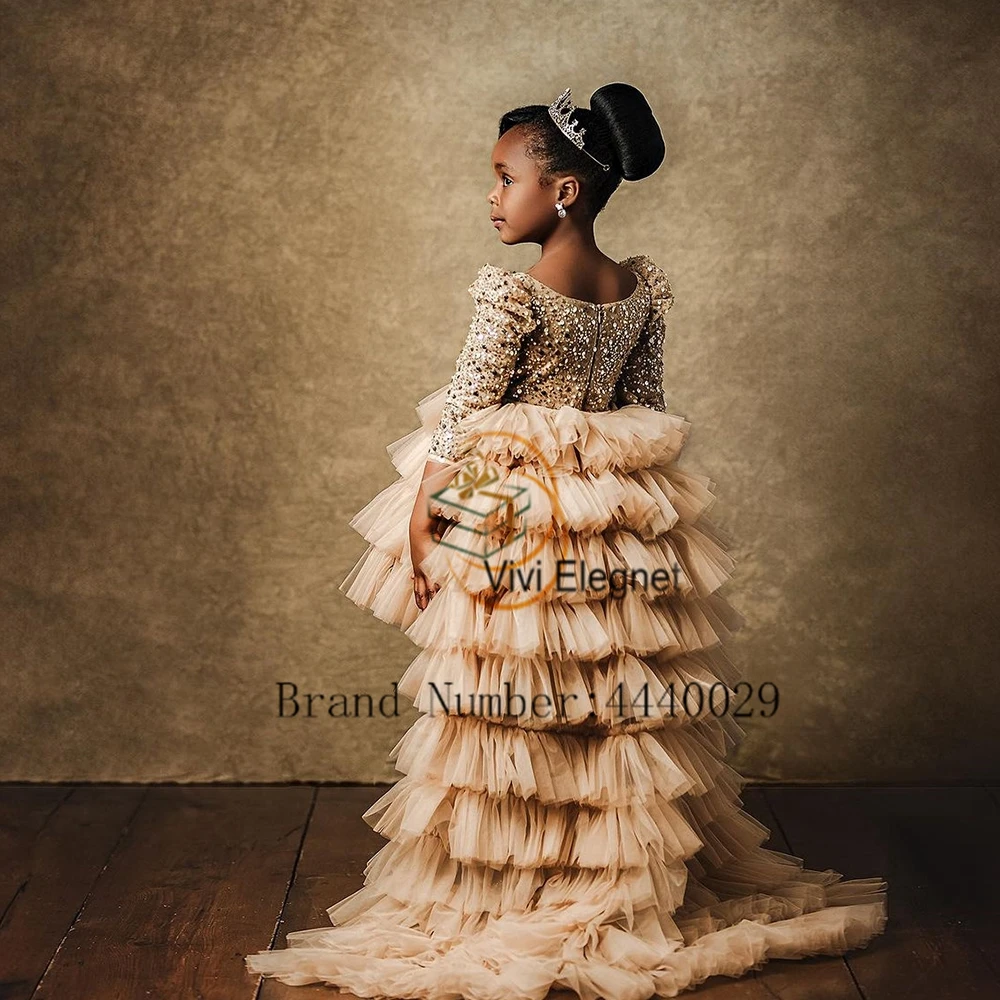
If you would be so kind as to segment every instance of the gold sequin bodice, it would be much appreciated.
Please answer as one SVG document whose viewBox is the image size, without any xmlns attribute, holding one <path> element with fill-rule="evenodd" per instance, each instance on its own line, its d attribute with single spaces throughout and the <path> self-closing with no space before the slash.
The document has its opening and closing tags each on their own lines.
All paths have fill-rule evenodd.
<svg viewBox="0 0 1000 1000">
<path fill-rule="evenodd" d="M 637 404 L 663 410 L 663 348 L 666 314 L 673 302 L 670 284 L 663 271 L 644 254 L 618 262 L 634 272 L 638 280 L 634 291 L 626 298 L 608 303 L 594 303 L 565 296 L 524 273 L 484 264 L 469 290 L 476 303 L 476 312 L 450 384 L 442 413 L 430 445 L 429 458 L 448 463 L 462 457 L 461 420 L 470 413 L 492 405 L 520 401 L 553 408 L 569 406 L 592 412 Z"/>
</svg>

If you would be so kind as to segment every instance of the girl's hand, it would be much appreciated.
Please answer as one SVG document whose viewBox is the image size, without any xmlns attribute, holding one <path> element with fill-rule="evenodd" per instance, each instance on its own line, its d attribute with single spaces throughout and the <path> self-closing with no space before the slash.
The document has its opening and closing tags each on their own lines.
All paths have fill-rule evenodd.
<svg viewBox="0 0 1000 1000">
<path fill-rule="evenodd" d="M 451 520 L 431 513 L 428 498 L 435 490 L 448 485 L 454 473 L 453 463 L 442 463 L 429 459 L 426 463 L 409 522 L 409 536 L 414 598 L 419 609 L 425 609 L 434 593 L 440 589 L 439 585 L 428 580 L 420 568 L 423 561 L 441 539 Z"/>
<path fill-rule="evenodd" d="M 412 524 L 409 532 L 411 560 L 413 569 L 412 579 L 413 583 L 414 599 L 419 609 L 424 611 L 435 593 L 440 589 L 438 584 L 429 580 L 420 568 L 423 561 L 429 554 L 441 538 L 436 527 L 429 528 Z"/>
</svg>

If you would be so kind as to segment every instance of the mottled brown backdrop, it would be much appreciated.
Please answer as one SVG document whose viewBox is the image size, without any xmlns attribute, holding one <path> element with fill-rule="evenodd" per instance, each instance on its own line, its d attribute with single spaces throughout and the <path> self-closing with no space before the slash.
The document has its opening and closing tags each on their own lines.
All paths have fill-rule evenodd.
<svg viewBox="0 0 1000 1000">
<path fill-rule="evenodd" d="M 777 682 L 782 704 L 774 719 L 754 719 L 733 762 L 752 780 L 945 782 L 998 777 L 997 451 L 997 5 L 968 2 L 611 2 L 567 8 L 539 2 L 86 2 L 4 3 L 2 7 L 3 277 L 2 591 L 3 697 L 0 707 L 0 780 L 371 780 L 397 777 L 386 755 L 416 715 L 374 719 L 276 718 L 276 681 L 293 681 L 303 690 L 385 693 L 418 651 L 405 636 L 351 604 L 336 588 L 365 547 L 347 520 L 395 476 L 384 446 L 416 427 L 415 402 L 449 379 L 472 312 L 466 289 L 483 262 L 527 269 L 538 248 L 502 246 L 487 217 L 491 149 L 501 113 L 523 103 L 548 103 L 567 85 L 581 104 L 598 85 L 622 79 L 644 90 L 666 134 L 667 161 L 651 179 L 619 189 L 597 227 L 602 248 L 616 257 L 647 252 L 671 274 L 676 295 L 666 352 L 668 403 L 695 425 L 682 462 L 718 482 L 717 522 L 736 538 L 737 575 L 724 592 L 749 620 L 731 648 L 751 682 Z"/>
</svg>

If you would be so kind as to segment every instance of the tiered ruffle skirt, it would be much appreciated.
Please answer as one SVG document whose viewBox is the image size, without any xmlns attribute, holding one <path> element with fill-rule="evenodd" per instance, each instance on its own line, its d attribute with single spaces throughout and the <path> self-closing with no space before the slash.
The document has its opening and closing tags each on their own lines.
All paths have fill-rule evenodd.
<svg viewBox="0 0 1000 1000">
<path fill-rule="evenodd" d="M 598 413 L 513 402 L 486 408 L 466 420 L 475 456 L 433 503 L 452 523 L 422 568 L 441 587 L 422 612 L 413 601 L 408 522 L 447 385 L 418 403 L 420 427 L 387 447 L 399 476 L 350 521 L 370 545 L 340 587 L 353 602 L 403 630 L 421 649 L 398 683 L 422 714 L 389 754 L 402 776 L 363 816 L 389 842 L 367 862 L 364 887 L 327 909 L 333 926 L 289 932 L 286 948 L 247 956 L 248 969 L 291 985 L 325 982 L 361 997 L 442 1000 L 542 1000 L 551 988 L 574 990 L 584 1000 L 633 1000 L 676 995 L 713 975 L 739 976 L 770 959 L 839 954 L 862 946 L 885 928 L 887 884 L 877 877 L 846 880 L 837 871 L 806 869 L 798 857 L 762 847 L 770 831 L 741 808 L 742 778 L 723 759 L 744 734 L 731 715 L 740 675 L 722 646 L 743 619 L 717 591 L 734 570 L 725 540 L 705 515 L 715 500 L 712 480 L 676 465 L 690 426 L 683 417 L 639 406 Z"/>
</svg>

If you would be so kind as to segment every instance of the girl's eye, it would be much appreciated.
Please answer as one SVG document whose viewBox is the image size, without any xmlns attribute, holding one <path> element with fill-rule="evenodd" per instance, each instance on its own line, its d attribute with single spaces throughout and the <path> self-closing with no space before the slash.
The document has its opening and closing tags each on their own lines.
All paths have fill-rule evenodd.
<svg viewBox="0 0 1000 1000">
<path fill-rule="evenodd" d="M 502 175 L 502 177 L 504 181 L 509 180 L 513 180 L 507 175 Z"/>
</svg>

